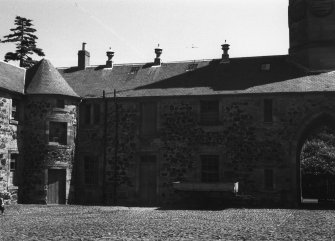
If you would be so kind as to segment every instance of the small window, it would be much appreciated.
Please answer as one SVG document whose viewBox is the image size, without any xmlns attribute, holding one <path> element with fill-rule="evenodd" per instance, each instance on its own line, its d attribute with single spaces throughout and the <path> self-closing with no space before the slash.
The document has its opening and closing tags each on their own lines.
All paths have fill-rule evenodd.
<svg viewBox="0 0 335 241">
<path fill-rule="evenodd" d="M 84 183 L 87 185 L 94 185 L 98 184 L 98 162 L 91 156 L 85 156 L 84 159 Z"/>
<path fill-rule="evenodd" d="M 264 71 L 270 71 L 271 65 L 268 63 L 263 64 L 261 66 L 261 70 Z"/>
<path fill-rule="evenodd" d="M 272 99 L 264 99 L 264 122 L 268 122 L 269 123 L 273 122 L 273 103 Z"/>
<path fill-rule="evenodd" d="M 214 101 L 210 100 L 212 101 L 201 101 L 200 104 L 200 120 L 201 124 L 206 124 L 210 125 L 217 124 L 219 121 L 219 101 L 215 100 Z"/>
<path fill-rule="evenodd" d="M 57 108 L 61 108 L 64 109 L 65 107 L 65 101 L 62 99 L 57 99 L 56 102 L 56 106 Z"/>
<path fill-rule="evenodd" d="M 140 66 L 134 66 L 132 67 L 131 68 L 131 69 L 129 73 L 132 74 L 134 74 L 138 72 L 140 68 Z"/>
<path fill-rule="evenodd" d="M 156 133 L 157 123 L 157 107 L 156 103 L 148 102 L 146 103 L 141 103 L 141 134 L 147 136 L 155 135 Z"/>
<path fill-rule="evenodd" d="M 17 165 L 18 153 L 11 153 L 10 156 L 10 170 L 11 172 L 15 172 L 17 168 Z"/>
<path fill-rule="evenodd" d="M 67 143 L 67 123 L 65 122 L 50 122 L 49 125 L 49 142 L 57 143 L 62 145 L 66 145 Z"/>
<path fill-rule="evenodd" d="M 264 188 L 267 190 L 273 190 L 274 186 L 274 176 L 273 169 L 265 169 L 264 172 Z"/>
<path fill-rule="evenodd" d="M 219 157 L 216 155 L 205 155 L 201 156 L 201 181 L 204 182 L 218 182 L 219 180 Z"/>
<path fill-rule="evenodd" d="M 189 64 L 186 70 L 187 71 L 191 71 L 196 69 L 198 65 L 197 63 L 191 63 L 193 64 Z"/>
<path fill-rule="evenodd" d="M 18 153 L 9 153 L 9 159 L 10 157 L 9 165 L 9 169 L 10 171 L 8 177 L 8 185 L 11 186 L 16 186 L 17 184 L 17 175 L 16 173 L 17 169 Z"/>
<path fill-rule="evenodd" d="M 100 122 L 100 104 L 94 104 L 94 109 L 93 107 L 94 114 L 93 112 L 94 120 L 94 124 L 99 124 Z"/>
<path fill-rule="evenodd" d="M 18 107 L 19 101 L 16 99 L 12 99 L 11 114 L 11 120 L 15 120 L 18 121 Z"/>
</svg>

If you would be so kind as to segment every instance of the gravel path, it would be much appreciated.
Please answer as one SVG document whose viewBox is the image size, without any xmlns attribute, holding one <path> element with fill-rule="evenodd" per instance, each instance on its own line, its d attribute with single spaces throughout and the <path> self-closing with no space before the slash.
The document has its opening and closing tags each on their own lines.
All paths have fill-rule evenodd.
<svg viewBox="0 0 335 241">
<path fill-rule="evenodd" d="M 139 208 L 88 206 L 62 206 L 20 205 L 7 207 L 6 214 L 0 217 L 0 232 L 1 240 L 135 240 L 335 240 L 335 210 L 300 210 L 278 209 L 229 209 L 217 211 L 183 210 L 158 210 L 154 208 Z"/>
</svg>

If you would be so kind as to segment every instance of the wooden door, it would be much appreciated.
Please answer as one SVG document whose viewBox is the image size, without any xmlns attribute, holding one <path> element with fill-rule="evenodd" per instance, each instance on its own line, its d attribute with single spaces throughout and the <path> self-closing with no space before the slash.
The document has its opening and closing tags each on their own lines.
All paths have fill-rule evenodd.
<svg viewBox="0 0 335 241">
<path fill-rule="evenodd" d="M 48 172 L 48 184 L 47 203 L 50 204 L 65 204 L 66 180 L 66 169 L 49 169 Z"/>
<path fill-rule="evenodd" d="M 141 204 L 145 206 L 150 206 L 155 204 L 156 202 L 157 188 L 157 180 L 156 161 L 156 157 L 154 156 L 143 156 L 142 158 L 141 156 L 140 167 L 140 189 L 139 187 L 140 196 L 139 194 Z"/>
</svg>

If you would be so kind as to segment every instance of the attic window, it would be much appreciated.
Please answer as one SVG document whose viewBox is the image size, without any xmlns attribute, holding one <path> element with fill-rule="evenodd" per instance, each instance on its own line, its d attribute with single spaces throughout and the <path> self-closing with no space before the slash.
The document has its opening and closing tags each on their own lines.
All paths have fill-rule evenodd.
<svg viewBox="0 0 335 241">
<path fill-rule="evenodd" d="M 198 65 L 197 63 L 191 63 L 193 64 L 189 64 L 186 70 L 187 71 L 191 71 L 196 69 Z"/>
<path fill-rule="evenodd" d="M 133 66 L 130 71 L 130 74 L 134 74 L 138 72 L 140 68 L 140 66 Z"/>
<path fill-rule="evenodd" d="M 268 63 L 263 64 L 261 66 L 261 70 L 264 71 L 270 71 L 270 69 L 271 65 Z"/>
</svg>

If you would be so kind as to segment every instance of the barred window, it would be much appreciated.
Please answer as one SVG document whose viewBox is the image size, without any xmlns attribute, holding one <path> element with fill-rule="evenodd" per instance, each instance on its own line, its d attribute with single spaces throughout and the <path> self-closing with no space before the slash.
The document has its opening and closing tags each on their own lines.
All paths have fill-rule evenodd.
<svg viewBox="0 0 335 241">
<path fill-rule="evenodd" d="M 94 185 L 98 184 L 98 162 L 91 156 L 85 156 L 84 159 L 84 183 L 87 185 Z"/>
<path fill-rule="evenodd" d="M 202 155 L 201 158 L 201 181 L 204 182 L 218 182 L 219 180 L 219 156 L 215 155 Z"/>
<path fill-rule="evenodd" d="M 215 100 L 212 100 L 208 101 L 201 101 L 200 104 L 200 122 L 203 124 L 209 124 L 209 125 L 213 124 L 217 124 L 219 121 L 219 101 Z"/>
</svg>

